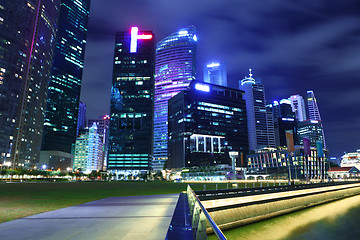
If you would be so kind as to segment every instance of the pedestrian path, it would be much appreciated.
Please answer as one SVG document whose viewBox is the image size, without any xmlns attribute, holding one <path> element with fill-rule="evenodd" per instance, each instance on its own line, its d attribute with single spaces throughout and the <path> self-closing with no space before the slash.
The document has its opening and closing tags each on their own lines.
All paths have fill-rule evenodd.
<svg viewBox="0 0 360 240">
<path fill-rule="evenodd" d="M 113 240 L 126 239 L 137 240 L 154 239 L 158 240 L 165 239 L 167 232 L 170 223 L 175 209 L 179 194 L 169 194 L 165 195 L 136 196 L 122 197 L 113 197 L 56 210 L 27 217 L 0 224 L 0 239 L 25 240 L 51 240 Z"/>
</svg>

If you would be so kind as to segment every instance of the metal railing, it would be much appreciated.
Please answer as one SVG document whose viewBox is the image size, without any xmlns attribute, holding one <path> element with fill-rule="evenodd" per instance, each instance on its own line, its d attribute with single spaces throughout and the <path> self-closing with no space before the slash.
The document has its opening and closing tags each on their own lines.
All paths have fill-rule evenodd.
<svg viewBox="0 0 360 240">
<path fill-rule="evenodd" d="M 187 188 L 187 193 L 190 212 L 190 214 L 192 218 L 192 227 L 194 231 L 195 236 L 194 239 L 199 240 L 203 240 L 207 239 L 206 228 L 206 223 L 208 220 L 208 222 L 213 230 L 218 239 L 222 240 L 226 240 L 226 237 L 214 221 L 210 215 L 202 204 L 197 196 L 190 186 L 189 184 Z"/>
<path fill-rule="evenodd" d="M 242 196 L 248 196 L 261 194 L 265 194 L 279 192 L 291 191 L 304 189 L 317 188 L 331 186 L 359 183 L 359 182 L 350 181 L 352 182 L 332 182 L 322 183 L 308 184 L 286 185 L 277 186 L 259 187 L 247 188 L 225 189 L 216 190 L 196 191 L 195 193 L 197 197 L 201 200 L 211 200 L 215 199 L 228 198 Z"/>
</svg>

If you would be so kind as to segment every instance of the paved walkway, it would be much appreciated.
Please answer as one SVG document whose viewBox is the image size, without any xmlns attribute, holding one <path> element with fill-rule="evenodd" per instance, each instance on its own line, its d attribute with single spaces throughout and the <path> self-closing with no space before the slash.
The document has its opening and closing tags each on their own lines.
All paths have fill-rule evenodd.
<svg viewBox="0 0 360 240">
<path fill-rule="evenodd" d="M 39 240 L 49 239 L 54 240 L 111 240 L 127 239 L 135 240 L 139 239 L 143 240 L 152 239 L 160 240 L 165 239 L 168 228 L 172 218 L 179 194 L 170 194 L 167 195 L 133 196 L 129 197 L 113 197 L 95 201 L 79 205 L 56 210 L 27 217 L 0 224 L 0 239 L 8 240 L 17 240 L 22 239 L 30 240 L 34 239 Z"/>
</svg>

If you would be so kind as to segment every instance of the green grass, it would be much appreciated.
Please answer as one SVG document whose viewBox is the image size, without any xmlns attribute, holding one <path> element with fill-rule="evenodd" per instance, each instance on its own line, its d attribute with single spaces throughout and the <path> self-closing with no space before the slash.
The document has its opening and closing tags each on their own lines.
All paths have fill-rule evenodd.
<svg viewBox="0 0 360 240">
<path fill-rule="evenodd" d="M 104 198 L 122 196 L 147 195 L 167 194 L 178 193 L 182 191 L 186 191 L 187 183 L 159 182 L 60 182 L 58 183 L 13 183 L 9 184 L 3 183 L 0 184 L 0 222 L 3 222 L 31 215 L 66 207 L 80 204 Z M 194 190 L 204 190 L 204 183 L 190 184 Z M 220 183 L 216 186 L 220 189 L 231 188 L 232 184 Z M 206 190 L 215 189 L 216 183 L 206 183 Z M 254 183 L 248 183 L 246 187 L 252 187 Z M 244 187 L 244 184 L 239 184 L 238 187 Z M 257 182 L 255 186 L 261 186 Z"/>
</svg>

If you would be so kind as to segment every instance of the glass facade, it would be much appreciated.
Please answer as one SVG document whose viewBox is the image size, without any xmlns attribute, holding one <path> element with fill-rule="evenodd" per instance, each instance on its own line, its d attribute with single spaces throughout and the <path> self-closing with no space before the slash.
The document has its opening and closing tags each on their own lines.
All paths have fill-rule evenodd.
<svg viewBox="0 0 360 240">
<path fill-rule="evenodd" d="M 289 153 L 286 149 L 280 150 L 269 150 L 247 155 L 248 166 L 248 170 L 250 173 L 267 174 L 277 174 L 281 173 L 285 174 L 287 178 L 296 179 L 324 179 L 326 175 L 327 152 L 325 152 L 325 157 L 319 157 L 318 153 L 316 148 L 311 148 L 309 156 L 304 154 L 304 148 L 297 146 L 294 153 Z"/>
<path fill-rule="evenodd" d="M 217 85 L 226 86 L 227 86 L 227 76 L 226 67 L 225 63 L 209 63 L 211 64 L 207 64 L 204 69 L 204 82 L 205 82 Z"/>
<path fill-rule="evenodd" d="M 154 153 L 153 170 L 162 170 L 164 165 L 167 160 L 168 151 L 167 147 L 168 135 L 168 100 L 181 91 L 187 88 L 191 81 L 195 79 L 196 71 L 196 58 L 197 40 L 195 27 L 190 27 L 179 30 L 157 43 L 156 47 L 155 80 L 154 122 Z"/>
<path fill-rule="evenodd" d="M 306 120 L 308 121 L 298 122 L 297 125 L 297 130 L 298 144 L 303 144 L 303 139 L 304 137 L 309 139 L 310 140 L 310 144 L 312 147 L 316 147 L 316 143 L 317 141 L 321 141 L 324 147 L 323 130 L 321 121 L 311 120 Z"/>
<path fill-rule="evenodd" d="M 44 132 L 42 142 L 42 150 L 56 150 L 70 153 L 72 144 L 75 143 L 77 132 L 77 124 L 81 84 L 88 22 L 90 5 L 90 0 L 62 0 L 61 3 L 59 21 L 53 63 L 48 91 L 46 114 L 44 124 Z"/>
<path fill-rule="evenodd" d="M 26 167 L 34 164 L 38 162 L 40 157 L 40 151 L 43 128 L 44 112 L 46 105 L 47 92 L 52 62 L 53 50 L 55 43 L 55 38 L 57 27 L 57 21 L 59 12 L 60 0 L 32 0 L 26 1 L 13 0 L 0 2 L 0 53 L 2 57 L 0 59 L 0 124 L 0 144 L 2 160 L 10 160 L 14 166 Z"/>
<path fill-rule="evenodd" d="M 151 31 L 139 32 L 138 28 L 133 27 L 131 32 L 118 32 L 116 35 L 111 96 L 109 136 L 108 162 L 107 166 L 108 170 L 150 170 L 152 158 L 153 122 L 154 80 L 154 56 L 155 52 L 154 35 Z"/>
<path fill-rule="evenodd" d="M 192 81 L 189 87 L 169 100 L 169 156 L 167 168 L 177 168 L 197 166 L 207 166 L 223 164 L 230 165 L 229 151 L 236 151 L 242 153 L 243 156 L 248 153 L 248 140 L 246 114 L 245 100 L 243 98 L 244 92 L 239 90 L 229 88 L 216 85 L 208 84 Z"/>
<path fill-rule="evenodd" d="M 244 79 L 240 81 L 240 89 L 245 92 L 244 98 L 246 101 L 247 118 L 248 122 L 249 140 L 249 146 L 250 150 L 254 150 L 266 147 L 275 147 L 275 141 L 273 124 L 273 120 L 271 114 L 267 114 L 265 100 L 265 90 L 263 85 L 258 82 L 253 78 L 250 69 L 250 75 Z"/>
</svg>

